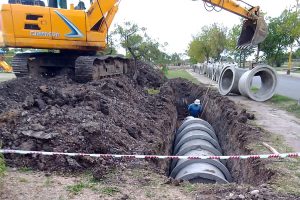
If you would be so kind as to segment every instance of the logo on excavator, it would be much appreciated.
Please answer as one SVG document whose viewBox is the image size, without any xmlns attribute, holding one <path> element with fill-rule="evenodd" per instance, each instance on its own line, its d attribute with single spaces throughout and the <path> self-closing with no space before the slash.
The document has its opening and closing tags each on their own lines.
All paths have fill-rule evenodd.
<svg viewBox="0 0 300 200">
<path fill-rule="evenodd" d="M 64 35 L 67 37 L 70 38 L 79 38 L 83 37 L 83 35 L 79 29 L 69 20 L 62 14 L 59 11 L 55 10 L 54 12 L 61 18 L 71 31 L 70 33 Z"/>
</svg>

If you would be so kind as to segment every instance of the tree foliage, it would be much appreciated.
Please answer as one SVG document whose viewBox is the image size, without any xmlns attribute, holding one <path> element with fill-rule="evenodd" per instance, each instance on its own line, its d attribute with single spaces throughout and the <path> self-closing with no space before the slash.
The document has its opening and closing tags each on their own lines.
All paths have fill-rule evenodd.
<svg viewBox="0 0 300 200">
<path fill-rule="evenodd" d="M 126 55 L 135 59 L 135 60 L 139 59 L 156 64 L 162 65 L 168 63 L 170 59 L 169 55 L 161 50 L 168 44 L 161 44 L 157 41 L 148 36 L 144 27 L 140 27 L 136 24 L 130 22 L 126 22 L 122 25 L 117 25 L 114 31 L 113 30 L 113 35 L 117 36 L 118 40 L 120 44 L 126 51 Z"/>
<path fill-rule="evenodd" d="M 226 44 L 226 30 L 225 28 L 221 26 L 216 24 L 212 24 L 211 26 L 204 26 L 201 31 L 197 36 L 193 38 L 188 47 L 188 54 L 190 58 L 193 63 L 199 62 L 203 62 L 205 60 L 209 61 L 209 57 L 210 58 L 220 59 L 221 54 L 225 48 Z"/>
<path fill-rule="evenodd" d="M 285 51 L 289 45 L 293 44 L 296 39 L 296 30 L 294 26 L 293 28 L 293 20 L 295 20 L 295 15 L 286 9 L 279 17 L 271 18 L 269 18 L 269 33 L 265 41 L 261 44 L 260 49 L 264 52 L 266 61 L 270 64 L 274 66 L 279 66 L 286 60 Z"/>
</svg>

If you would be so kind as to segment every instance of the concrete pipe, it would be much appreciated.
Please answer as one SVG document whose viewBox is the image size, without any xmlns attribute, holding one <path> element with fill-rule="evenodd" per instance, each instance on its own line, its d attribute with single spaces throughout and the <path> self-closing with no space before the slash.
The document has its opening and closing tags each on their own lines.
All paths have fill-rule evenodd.
<svg viewBox="0 0 300 200">
<path fill-rule="evenodd" d="M 192 123 L 194 124 L 191 124 L 185 127 L 182 131 L 178 132 L 177 131 L 176 137 L 177 141 L 181 139 L 181 137 L 187 133 L 188 132 L 196 130 L 204 131 L 210 135 L 210 136 L 216 140 L 217 140 L 217 136 L 216 136 L 215 132 L 205 126 L 201 124 L 196 123 Z"/>
<path fill-rule="evenodd" d="M 207 66 L 207 70 L 206 74 L 208 78 L 212 78 L 213 64 L 208 64 Z"/>
<path fill-rule="evenodd" d="M 194 131 L 190 131 L 181 137 L 179 141 L 176 143 L 175 144 L 174 152 L 178 152 L 178 151 L 182 145 L 189 141 L 205 140 L 206 141 L 210 142 L 217 150 L 221 152 L 222 151 L 220 146 L 218 142 L 212 138 L 209 134 L 204 131 L 200 131 L 196 130 Z"/>
<path fill-rule="evenodd" d="M 218 82 L 220 77 L 221 72 L 223 67 L 222 65 L 218 65 L 218 67 L 216 71 L 215 77 L 215 81 Z"/>
<path fill-rule="evenodd" d="M 216 156 L 222 156 L 221 152 L 216 149 L 212 144 L 205 140 L 195 140 L 197 141 L 191 140 L 193 141 L 189 141 L 182 145 L 178 151 L 175 155 L 178 156 L 183 156 L 187 154 L 189 152 L 196 150 L 201 150 L 209 152 L 213 155 Z M 173 169 L 176 167 L 178 160 L 173 160 L 171 164 L 171 169 Z M 225 160 L 221 160 L 221 162 L 225 164 L 226 161 Z"/>
<path fill-rule="evenodd" d="M 220 78 L 218 82 L 218 89 L 220 94 L 223 95 L 228 95 L 229 93 L 240 94 L 239 87 L 239 81 L 241 76 L 247 71 L 246 69 L 236 68 L 233 66 L 228 66 L 224 67 L 220 75 Z"/>
<path fill-rule="evenodd" d="M 206 121 L 201 119 L 192 117 L 193 116 L 190 116 L 186 117 L 181 126 L 178 128 L 177 133 L 182 131 L 185 127 L 191 124 L 197 123 L 195 124 L 201 124 L 207 127 L 214 132 L 214 130 L 212 126 Z"/>
<path fill-rule="evenodd" d="M 172 170 L 171 174 L 169 175 L 174 178 L 175 178 L 180 171 L 186 167 L 191 164 L 198 163 L 206 163 L 212 165 L 220 170 L 222 174 L 226 177 L 226 181 L 227 179 L 230 183 L 232 181 L 232 177 L 231 177 L 230 173 L 224 164 L 217 160 L 205 159 L 203 160 L 181 160 L 177 161 L 176 165 Z M 208 151 L 200 149 L 196 149 L 198 150 L 193 150 L 183 155 L 184 156 L 215 156 L 215 155 Z M 221 173 L 217 173 L 217 175 L 219 174 Z"/>
<path fill-rule="evenodd" d="M 213 129 L 209 123 L 203 120 L 190 117 L 187 117 L 176 133 L 174 145 L 173 155 L 184 156 L 220 156 L 222 151 L 217 139 L 216 135 Z M 196 159 L 194 160 L 173 160 L 171 164 L 171 171 L 170 176 L 176 179 L 187 180 L 191 182 L 204 183 L 227 183 L 233 181 L 228 170 L 225 166 L 225 161 L 212 160 L 208 159 L 200 160 L 202 159 Z"/>
<path fill-rule="evenodd" d="M 217 155 L 222 156 L 221 151 L 220 151 L 208 141 L 206 140 L 198 139 L 196 140 L 192 140 L 187 142 L 181 146 L 180 147 L 176 153 L 174 150 L 174 154 L 177 155 L 183 155 L 187 153 L 189 151 L 197 149 L 201 149 L 206 150 L 211 152 L 215 155 Z"/>
<path fill-rule="evenodd" d="M 206 64 L 201 64 L 200 67 L 200 74 L 205 74 L 205 68 L 206 70 L 205 65 Z"/>
<path fill-rule="evenodd" d="M 272 67 L 264 65 L 261 65 L 256 67 L 250 71 L 248 71 L 242 75 L 239 81 L 238 87 L 241 94 L 244 96 L 256 101 L 262 102 L 267 100 L 271 98 L 275 93 L 278 81 L 277 73 L 276 72 Z M 259 76 L 261 79 L 261 86 L 257 92 L 251 91 L 252 81 L 254 77 L 255 76 Z"/>
<path fill-rule="evenodd" d="M 175 178 L 176 179 L 189 181 L 192 183 L 229 183 L 226 179 L 223 173 L 216 167 L 215 166 L 208 163 L 193 163 L 186 166 L 178 172 Z"/>
</svg>

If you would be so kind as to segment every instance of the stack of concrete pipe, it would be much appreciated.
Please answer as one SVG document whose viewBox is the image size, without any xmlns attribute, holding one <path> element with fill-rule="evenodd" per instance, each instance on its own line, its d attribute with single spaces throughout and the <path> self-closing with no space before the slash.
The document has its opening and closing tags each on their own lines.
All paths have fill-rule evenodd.
<svg viewBox="0 0 300 200">
<path fill-rule="evenodd" d="M 217 137 L 213 128 L 209 123 L 201 119 L 192 117 L 187 117 L 179 128 L 176 134 L 175 138 L 173 154 L 179 156 L 221 156 L 222 151 L 217 139 Z M 207 159 L 195 159 L 191 160 L 173 160 L 171 164 L 171 171 L 170 176 L 175 179 L 180 180 L 184 180 L 189 181 L 193 183 L 228 183 L 232 181 L 232 178 L 230 174 L 223 161 Z"/>
<path fill-rule="evenodd" d="M 220 94 L 225 95 L 232 93 L 240 95 L 240 94 L 253 100 L 261 102 L 270 99 L 274 95 L 277 85 L 278 79 L 276 71 L 272 67 L 265 65 L 260 65 L 250 70 L 238 68 L 232 66 L 228 66 L 223 69 L 220 75 L 220 78 L 218 83 L 218 87 Z M 252 81 L 255 76 L 259 76 L 261 79 L 261 86 L 257 92 L 251 90 L 252 85 Z"/>
<path fill-rule="evenodd" d="M 204 63 L 198 64 L 194 66 L 195 72 L 201 74 L 205 75 L 209 78 L 213 80 L 218 82 L 222 71 L 224 67 L 231 66 L 236 66 L 235 64 L 229 63 L 221 63 L 215 62 L 217 63 Z"/>
</svg>

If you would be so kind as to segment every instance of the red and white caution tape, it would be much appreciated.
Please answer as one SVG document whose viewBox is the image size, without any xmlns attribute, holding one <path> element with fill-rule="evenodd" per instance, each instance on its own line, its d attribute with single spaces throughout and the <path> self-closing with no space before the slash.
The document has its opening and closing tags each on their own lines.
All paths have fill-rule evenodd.
<svg viewBox="0 0 300 200">
<path fill-rule="evenodd" d="M 56 152 L 34 151 L 15 150 L 7 149 L 0 149 L 0 153 L 5 154 L 21 154 L 25 155 L 30 154 L 50 156 L 57 155 L 70 156 L 74 157 L 75 156 L 84 156 L 100 158 L 100 157 L 105 158 L 115 158 L 136 159 L 173 159 L 182 160 L 203 159 L 228 160 L 233 159 L 261 159 L 282 158 L 296 158 L 300 157 L 300 152 L 296 153 L 273 154 L 255 155 L 248 155 L 226 156 L 171 156 L 149 155 L 128 155 L 106 154 L 99 154 L 77 153 L 70 153 Z"/>
</svg>

